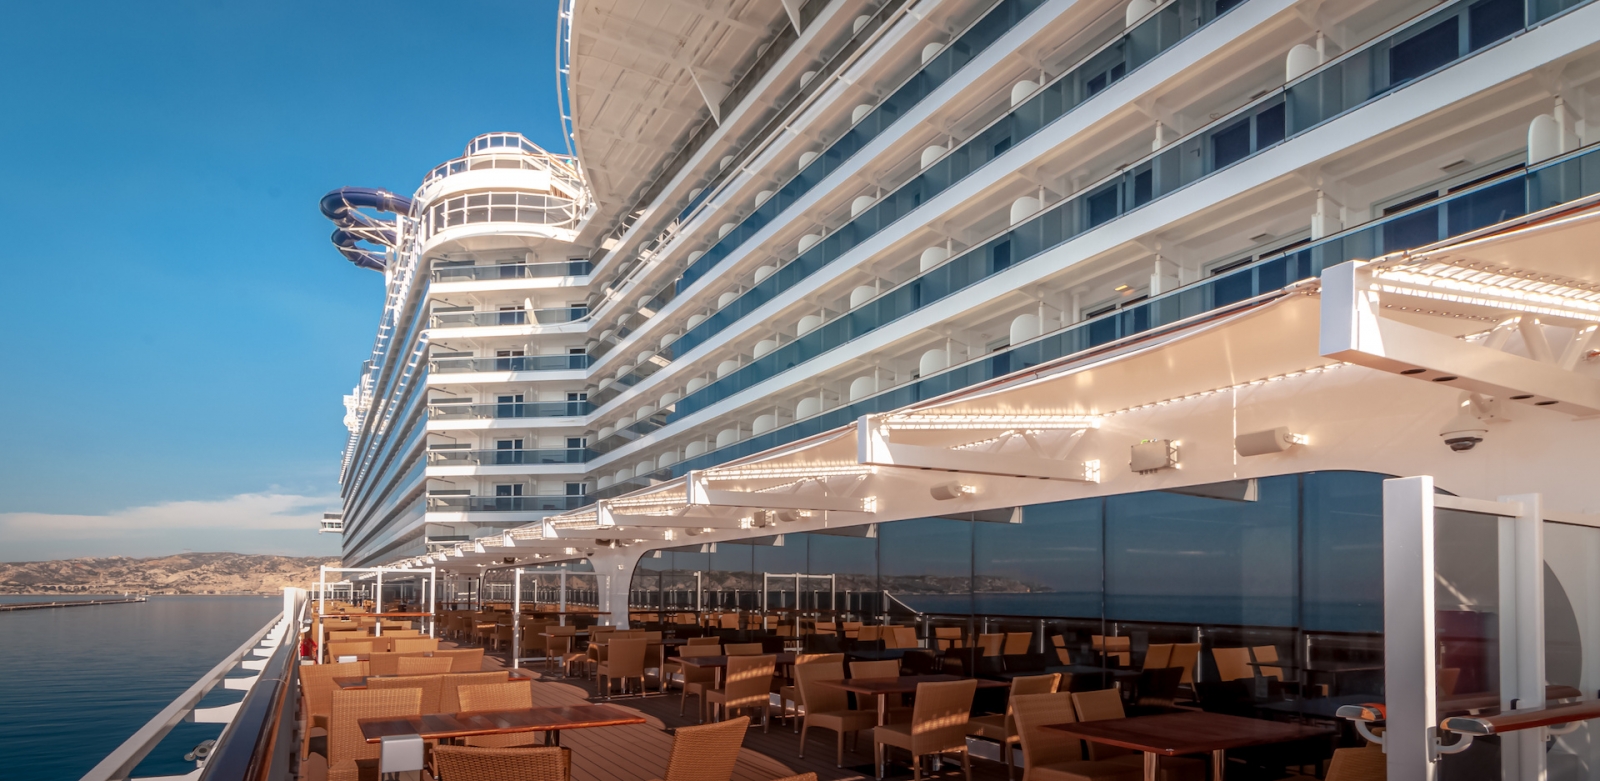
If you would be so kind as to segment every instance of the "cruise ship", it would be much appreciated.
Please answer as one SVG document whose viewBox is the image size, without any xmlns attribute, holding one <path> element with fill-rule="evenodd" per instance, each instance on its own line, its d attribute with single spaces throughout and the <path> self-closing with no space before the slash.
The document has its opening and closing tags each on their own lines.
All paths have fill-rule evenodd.
<svg viewBox="0 0 1600 781">
<path fill-rule="evenodd" d="M 550 653 L 525 625 L 548 612 L 562 624 L 779 638 L 807 651 L 861 640 L 860 627 L 912 627 L 912 637 L 877 649 L 945 653 L 943 670 L 1021 674 L 996 659 L 1185 671 L 1174 682 L 1193 711 L 1286 715 L 1383 748 L 1376 764 L 1393 779 L 1592 779 L 1600 772 L 1600 740 L 1585 721 L 1600 715 L 1600 485 L 1594 480 L 1600 402 L 1600 4 L 1582 0 L 565 0 L 558 18 L 563 148 L 551 152 L 514 131 L 482 134 L 410 191 L 342 187 L 321 200 L 354 283 L 386 287 L 375 343 L 346 402 L 342 503 L 322 530 L 343 535 L 344 570 L 329 570 L 312 603 L 408 600 L 432 632 L 446 611 L 506 609 L 510 666 Z M 1148 753 L 1144 778 L 1170 777 Z"/>
</svg>

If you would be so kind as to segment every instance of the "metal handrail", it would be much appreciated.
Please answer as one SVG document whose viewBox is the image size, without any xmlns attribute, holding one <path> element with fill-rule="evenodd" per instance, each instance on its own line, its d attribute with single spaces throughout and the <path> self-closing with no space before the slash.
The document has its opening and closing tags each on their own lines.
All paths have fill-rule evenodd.
<svg viewBox="0 0 1600 781">
<path fill-rule="evenodd" d="M 241 703 L 237 714 L 218 739 L 200 775 L 200 781 L 261 781 L 292 778 L 293 752 L 299 743 L 294 739 L 294 708 L 285 706 L 298 701 L 298 676 L 295 672 L 299 656 L 299 638 L 301 622 L 309 600 L 301 600 L 297 616 L 288 622 L 283 636 L 260 677 Z"/>
<path fill-rule="evenodd" d="M 177 724 L 185 720 L 202 698 L 231 672 L 284 617 L 281 612 L 241 646 L 232 652 L 84 775 L 80 781 L 125 781 L 136 767 Z"/>
</svg>

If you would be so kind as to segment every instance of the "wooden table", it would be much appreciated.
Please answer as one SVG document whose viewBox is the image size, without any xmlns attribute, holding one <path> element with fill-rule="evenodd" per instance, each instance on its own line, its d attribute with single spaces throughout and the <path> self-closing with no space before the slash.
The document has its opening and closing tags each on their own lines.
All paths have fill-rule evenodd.
<svg viewBox="0 0 1600 781">
<path fill-rule="evenodd" d="M 645 717 L 612 706 L 595 704 L 586 704 L 497 711 L 466 712 L 453 714 L 427 714 L 414 717 L 382 719 L 363 719 L 358 722 L 366 743 L 380 743 L 385 736 L 417 735 L 426 740 L 446 740 L 477 736 L 545 732 L 545 746 L 559 746 L 561 730 L 645 724 Z"/>
<path fill-rule="evenodd" d="M 1223 781 L 1226 749 L 1286 742 L 1331 734 L 1328 728 L 1261 720 L 1209 712 L 1187 711 L 1157 715 L 1049 725 L 1045 727 L 1090 741 L 1144 752 L 1144 781 L 1157 781 L 1159 757 L 1210 753 L 1212 758 L 1212 781 Z"/>
<path fill-rule="evenodd" d="M 385 679 L 417 677 L 419 676 L 367 676 L 337 677 L 332 680 L 340 690 L 363 690 L 368 688 L 368 679 L 373 678 L 381 678 Z M 508 671 L 510 682 L 531 681 L 536 679 L 533 672 L 519 668 L 514 668 Z"/>
<path fill-rule="evenodd" d="M 816 681 L 821 685 L 829 686 L 856 694 L 860 697 L 875 696 L 877 700 L 878 726 L 884 726 L 887 722 L 887 696 L 892 695 L 914 694 L 919 683 L 936 683 L 966 680 L 960 676 L 945 674 L 932 674 L 930 675 L 914 675 L 889 678 L 860 678 L 832 681 Z M 1008 683 L 994 680 L 976 679 L 978 688 L 990 688 L 1009 687 Z"/>
</svg>

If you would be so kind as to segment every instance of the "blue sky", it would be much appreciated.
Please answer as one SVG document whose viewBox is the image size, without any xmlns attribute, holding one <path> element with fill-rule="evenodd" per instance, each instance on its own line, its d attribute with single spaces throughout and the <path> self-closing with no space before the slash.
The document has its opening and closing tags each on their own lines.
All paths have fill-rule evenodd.
<svg viewBox="0 0 1600 781">
<path fill-rule="evenodd" d="M 187 549 L 335 554 L 338 540 L 315 534 L 310 520 L 337 506 L 337 460 L 344 438 L 342 401 L 369 351 L 381 302 L 381 276 L 346 263 L 332 248 L 316 200 L 333 187 L 358 184 L 409 193 L 431 166 L 460 155 L 468 138 L 487 131 L 519 131 L 548 148 L 561 150 L 554 77 L 555 0 L 359 3 L 288 1 L 265 3 L 153 2 L 9 3 L 0 12 L 0 236 L 0 330 L 8 346 L 0 389 L 0 561 L 111 554 L 152 555 Z"/>
</svg>

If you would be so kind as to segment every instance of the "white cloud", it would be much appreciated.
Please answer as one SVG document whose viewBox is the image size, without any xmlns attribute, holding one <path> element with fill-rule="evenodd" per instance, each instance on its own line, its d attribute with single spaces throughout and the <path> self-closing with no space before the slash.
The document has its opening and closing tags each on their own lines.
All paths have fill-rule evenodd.
<svg viewBox="0 0 1600 781">
<path fill-rule="evenodd" d="M 313 497 L 259 492 L 210 501 L 179 501 L 129 508 L 97 515 L 26 512 L 0 513 L 0 560 L 21 561 L 91 556 L 141 556 L 164 555 L 186 550 L 305 555 L 337 555 L 338 537 L 316 534 L 322 512 L 340 507 L 338 497 Z"/>
</svg>

